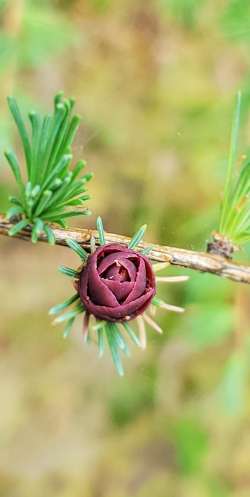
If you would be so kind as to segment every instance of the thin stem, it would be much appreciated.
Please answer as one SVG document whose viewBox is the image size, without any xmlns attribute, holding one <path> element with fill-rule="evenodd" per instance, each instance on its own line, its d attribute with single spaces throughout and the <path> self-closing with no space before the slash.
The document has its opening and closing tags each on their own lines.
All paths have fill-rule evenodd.
<svg viewBox="0 0 250 497">
<path fill-rule="evenodd" d="M 179 266 L 206 273 L 211 273 L 218 276 L 227 278 L 233 281 L 250 284 L 250 266 L 236 263 L 221 256 L 174 247 L 153 244 L 148 244 L 144 242 L 140 242 L 138 249 L 139 251 L 151 245 L 152 249 L 149 257 L 151 261 L 159 263 L 164 267 L 162 263 L 166 263 L 166 271 L 168 265 Z M 98 234 L 96 230 L 86 229 L 60 229 L 51 224 L 50 227 L 54 235 L 56 244 L 65 246 L 69 238 L 75 240 L 84 248 L 90 251 L 91 243 L 91 237 L 98 241 Z M 116 243 L 128 245 L 130 238 L 116 234 L 112 234 L 105 232 L 106 243 Z M 0 214 L 0 234 L 8 236 L 9 230 L 15 225 Z M 15 235 L 15 236 L 24 240 L 29 240 L 32 235 L 28 226 Z M 47 236 L 41 232 L 38 238 L 39 241 L 47 241 Z"/>
</svg>

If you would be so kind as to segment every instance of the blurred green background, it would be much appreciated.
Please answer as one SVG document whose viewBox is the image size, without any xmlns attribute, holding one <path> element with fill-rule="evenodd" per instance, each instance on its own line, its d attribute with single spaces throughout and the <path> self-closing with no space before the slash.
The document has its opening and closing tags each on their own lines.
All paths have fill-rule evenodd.
<svg viewBox="0 0 250 497">
<path fill-rule="evenodd" d="M 249 289 L 212 276 L 192 273 L 189 283 L 161 287 L 160 294 L 167 302 L 186 306 L 185 316 L 173 316 L 160 311 L 158 320 L 166 332 L 162 338 L 150 332 L 147 353 L 135 350 L 127 363 L 125 379 L 118 378 L 109 357 L 98 360 L 94 346 L 83 346 L 79 321 L 70 340 L 62 340 L 62 329 L 52 327 L 47 312 L 49 307 L 67 297 L 72 287 L 57 271 L 58 264 L 75 264 L 76 259 L 69 250 L 1 238 L 0 243 L 0 300 L 1 304 L 0 339 L 0 497 L 250 497 L 250 398 Z M 96 214 L 102 215 L 107 230 L 131 235 L 145 221 L 149 226 L 146 240 L 202 250 L 212 229 L 216 228 L 219 204 L 223 187 L 234 97 L 239 88 L 243 90 L 246 110 L 250 99 L 250 0 L 57 0 L 52 1 L 0 0 L 0 147 L 0 211 L 4 211 L 15 186 L 3 157 L 3 147 L 10 142 L 18 149 L 19 143 L 6 106 L 6 95 L 15 94 L 24 109 L 49 110 L 54 94 L 61 89 L 77 99 L 77 111 L 84 117 L 74 150 L 76 158 L 85 158 L 96 177 L 90 185 L 92 217 L 76 224 L 94 226 Z M 245 112 L 240 147 L 241 155 L 249 149 L 250 113 Z M 246 247 L 240 254 L 241 259 L 249 260 L 250 250 Z M 165 274 L 187 274 L 187 271 L 168 269 Z"/>
</svg>

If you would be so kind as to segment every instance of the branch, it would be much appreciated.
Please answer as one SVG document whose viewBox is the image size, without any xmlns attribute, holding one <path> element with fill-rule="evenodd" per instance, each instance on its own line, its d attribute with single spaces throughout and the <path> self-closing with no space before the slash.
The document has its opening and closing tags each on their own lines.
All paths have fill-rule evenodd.
<svg viewBox="0 0 250 497">
<path fill-rule="evenodd" d="M 229 260 L 221 256 L 178 248 L 153 244 L 143 242 L 139 244 L 139 248 L 153 247 L 149 256 L 152 261 L 159 262 L 167 262 L 172 265 L 180 266 L 199 271 L 211 273 L 221 277 L 224 277 L 237 282 L 250 284 L 250 266 L 236 263 Z M 75 240 L 85 248 L 90 249 L 90 237 L 94 236 L 98 244 L 98 235 L 97 230 L 72 228 L 73 229 L 61 229 L 52 225 L 51 227 L 55 236 L 56 244 L 61 245 L 66 245 L 66 240 L 70 238 Z M 106 243 L 114 243 L 127 244 L 130 238 L 121 235 L 105 233 Z M 0 234 L 8 236 L 8 230 L 14 225 L 6 219 L 0 213 Z M 15 236 L 23 240 L 30 240 L 31 236 L 31 232 L 28 227 Z M 46 235 L 41 234 L 38 241 L 47 241 Z"/>
</svg>

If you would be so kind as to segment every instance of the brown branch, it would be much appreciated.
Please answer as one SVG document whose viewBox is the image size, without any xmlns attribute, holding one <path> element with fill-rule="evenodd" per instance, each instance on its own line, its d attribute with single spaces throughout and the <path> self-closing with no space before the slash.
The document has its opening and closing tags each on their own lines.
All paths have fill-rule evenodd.
<svg viewBox="0 0 250 497">
<path fill-rule="evenodd" d="M 211 273 L 221 277 L 227 278 L 237 282 L 250 284 L 250 266 L 236 263 L 229 260 L 221 256 L 178 248 L 153 244 L 143 242 L 139 244 L 139 248 L 152 247 L 149 258 L 153 261 L 158 262 L 167 262 L 172 265 L 180 266 L 199 271 Z M 51 225 L 56 239 L 56 244 L 61 245 L 66 245 L 66 240 L 70 238 L 75 240 L 80 243 L 83 247 L 89 249 L 91 236 L 94 236 L 98 244 L 98 235 L 97 231 L 89 229 L 80 229 L 76 228 L 68 229 L 61 229 Z M 106 239 L 107 243 L 116 243 L 127 244 L 130 238 L 121 235 L 106 233 Z M 8 231 L 13 225 L 0 214 L 0 234 L 4 235 L 8 235 Z M 15 237 L 25 240 L 30 240 L 30 230 L 27 228 Z M 38 240 L 42 241 L 47 241 L 46 237 L 43 233 Z"/>
</svg>

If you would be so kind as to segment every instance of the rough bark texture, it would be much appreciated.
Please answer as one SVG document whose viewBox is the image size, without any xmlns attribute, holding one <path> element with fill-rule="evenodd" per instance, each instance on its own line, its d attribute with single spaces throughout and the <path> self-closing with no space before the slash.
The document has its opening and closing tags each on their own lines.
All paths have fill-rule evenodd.
<svg viewBox="0 0 250 497">
<path fill-rule="evenodd" d="M 149 257 L 153 262 L 167 262 L 172 265 L 189 268 L 198 271 L 211 273 L 221 277 L 224 277 L 237 282 L 250 284 L 250 266 L 237 263 L 218 255 L 211 254 L 204 252 L 199 252 L 173 247 L 154 244 L 144 242 L 139 244 L 139 248 L 153 247 Z M 66 240 L 70 238 L 75 240 L 85 248 L 89 250 L 91 237 L 95 237 L 97 245 L 98 243 L 98 234 L 96 230 L 86 229 L 62 229 L 52 225 L 52 227 L 56 240 L 56 244 L 61 245 L 66 245 Z M 115 243 L 127 244 L 130 238 L 121 235 L 105 233 L 107 243 Z M 8 221 L 0 213 L 0 234 L 4 235 L 8 235 L 8 230 L 14 225 Z M 30 240 L 30 230 L 27 228 L 15 237 L 25 240 Z M 39 239 L 41 241 L 46 241 L 46 236 L 42 234 Z"/>
</svg>

